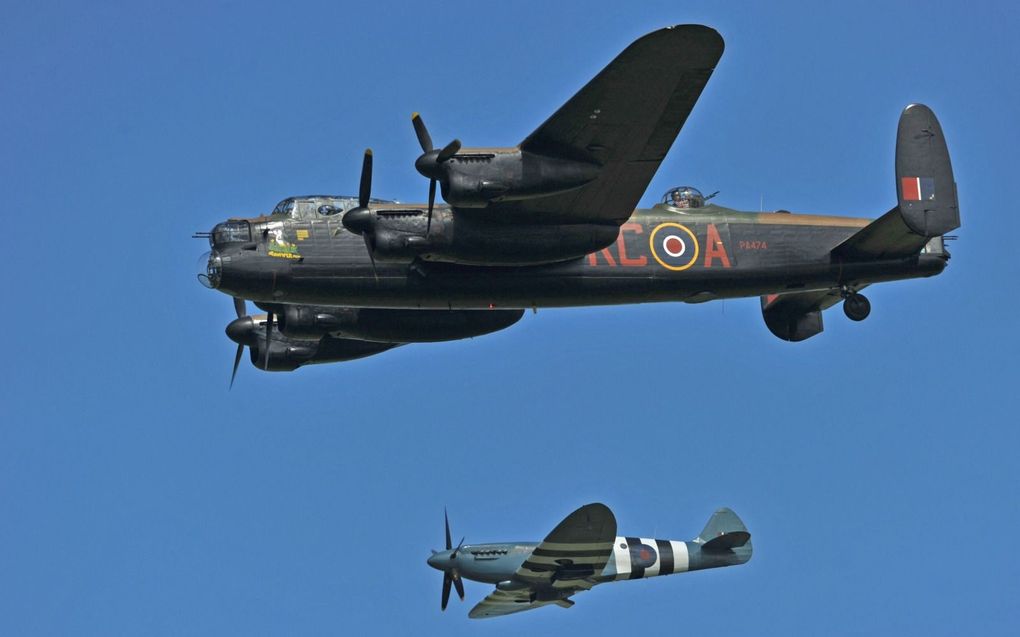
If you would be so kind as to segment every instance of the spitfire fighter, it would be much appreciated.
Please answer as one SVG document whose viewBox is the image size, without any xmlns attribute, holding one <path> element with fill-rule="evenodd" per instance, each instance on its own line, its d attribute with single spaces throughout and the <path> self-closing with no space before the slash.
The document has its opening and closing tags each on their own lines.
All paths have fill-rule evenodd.
<svg viewBox="0 0 1020 637">
<path fill-rule="evenodd" d="M 238 344 L 234 373 L 246 345 L 253 364 L 264 370 L 292 370 L 305 364 L 343 361 L 375 354 L 406 343 L 452 340 L 488 334 L 515 324 L 526 309 L 671 301 L 694 302 L 759 295 L 765 325 L 778 338 L 799 342 L 823 331 L 822 310 L 842 301 L 846 315 L 857 322 L 869 316 L 870 304 L 860 291 L 872 283 L 938 275 L 949 260 L 943 236 L 960 226 L 956 189 L 945 138 L 933 111 L 919 103 L 906 107 L 899 120 L 895 159 L 896 206 L 876 219 L 778 212 L 743 212 L 720 206 L 691 186 L 673 188 L 651 209 L 634 209 L 686 120 L 723 53 L 723 38 L 708 26 L 682 25 L 657 30 L 635 41 L 518 146 L 468 149 L 456 139 L 437 148 L 418 113 L 411 120 L 423 152 L 414 165 L 430 181 L 427 204 L 403 204 L 371 198 L 372 153 L 365 152 L 358 197 L 312 196 L 285 198 L 270 214 L 250 219 L 231 219 L 198 236 L 209 238 L 212 250 L 201 259 L 199 281 L 234 298 L 236 318 L 225 331 Z M 249 317 L 244 299 L 254 301 L 267 315 Z M 446 204 L 435 203 L 437 183 Z"/>
<path fill-rule="evenodd" d="M 452 584 L 463 601 L 464 597 L 463 579 L 492 584 L 497 588 L 468 613 L 471 618 L 495 617 L 533 609 L 552 604 L 568 608 L 576 603 L 569 597 L 603 583 L 651 577 L 704 569 L 743 564 L 751 558 L 752 548 L 749 532 L 736 514 L 726 507 L 716 511 L 697 538 L 684 541 L 618 536 L 615 516 L 605 504 L 593 503 L 581 507 L 568 516 L 541 542 L 518 542 L 487 544 L 452 546 L 449 523 L 446 519 L 446 550 L 433 553 L 427 563 L 444 574 L 440 609 L 446 610 Z"/>
</svg>

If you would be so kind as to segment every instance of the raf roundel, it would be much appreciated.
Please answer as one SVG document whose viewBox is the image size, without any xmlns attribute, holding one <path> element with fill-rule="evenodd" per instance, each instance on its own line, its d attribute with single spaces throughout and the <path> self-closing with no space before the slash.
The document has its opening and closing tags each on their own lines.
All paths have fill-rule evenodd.
<svg viewBox="0 0 1020 637">
<path fill-rule="evenodd" d="M 682 257 L 686 250 L 686 245 L 682 238 L 674 234 L 670 234 L 664 238 L 662 244 L 664 250 L 668 256 L 675 258 Z"/>
<path fill-rule="evenodd" d="M 650 233 L 649 243 L 651 252 L 656 261 L 665 268 L 675 271 L 681 271 L 691 267 L 698 258 L 699 250 L 699 244 L 693 232 L 685 226 L 675 223 L 661 223 Z"/>
</svg>

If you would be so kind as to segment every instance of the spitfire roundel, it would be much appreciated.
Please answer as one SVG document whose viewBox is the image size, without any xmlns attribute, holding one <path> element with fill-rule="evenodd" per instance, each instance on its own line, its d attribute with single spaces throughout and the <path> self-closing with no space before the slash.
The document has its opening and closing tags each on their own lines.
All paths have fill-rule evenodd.
<svg viewBox="0 0 1020 637">
<path fill-rule="evenodd" d="M 657 559 L 657 554 L 655 548 L 643 543 L 632 543 L 630 546 L 631 569 L 644 569 L 651 568 L 655 563 Z"/>
<path fill-rule="evenodd" d="M 675 223 L 662 223 L 651 232 L 649 240 L 651 253 L 658 263 L 669 270 L 682 271 L 692 266 L 699 256 L 699 244 L 693 232 L 683 225 Z"/>
</svg>

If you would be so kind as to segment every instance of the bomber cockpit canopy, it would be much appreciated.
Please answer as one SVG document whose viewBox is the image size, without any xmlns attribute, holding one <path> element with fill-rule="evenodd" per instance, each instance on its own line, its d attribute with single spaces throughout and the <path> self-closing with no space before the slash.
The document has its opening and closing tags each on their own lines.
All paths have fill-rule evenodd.
<svg viewBox="0 0 1020 637">
<path fill-rule="evenodd" d="M 311 195 L 307 196 L 290 197 L 281 201 L 274 209 L 271 214 L 276 215 L 282 215 L 296 219 L 309 220 L 342 214 L 358 205 L 358 196 L 349 196 Z M 397 202 L 372 198 L 369 204 L 391 204 Z"/>
<path fill-rule="evenodd" d="M 707 199 L 714 195 L 712 195 L 707 198 L 698 190 L 690 186 L 679 186 L 670 189 L 664 194 L 660 203 L 676 208 L 685 209 L 700 208 L 704 206 Z"/>
</svg>

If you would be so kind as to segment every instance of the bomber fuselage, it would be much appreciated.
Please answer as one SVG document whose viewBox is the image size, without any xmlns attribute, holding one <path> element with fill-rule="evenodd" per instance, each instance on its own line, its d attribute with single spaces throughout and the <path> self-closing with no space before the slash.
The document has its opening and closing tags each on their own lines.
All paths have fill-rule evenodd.
<svg viewBox="0 0 1020 637">
<path fill-rule="evenodd" d="M 684 211 L 660 204 L 650 209 L 636 210 L 606 247 L 568 261 L 543 265 L 482 267 L 432 261 L 428 254 L 416 259 L 372 261 L 363 238 L 344 229 L 339 214 L 301 219 L 279 214 L 221 224 L 212 234 L 213 250 L 206 275 L 221 292 L 265 304 L 310 304 L 347 307 L 462 309 L 563 307 L 667 301 L 692 302 L 846 286 L 859 287 L 869 283 L 935 275 L 944 269 L 948 256 L 938 236 L 918 255 L 907 258 L 845 262 L 832 255 L 831 250 L 870 222 L 864 218 L 778 213 L 746 213 L 712 205 Z M 446 233 L 446 242 L 455 241 L 455 213 L 446 207 L 436 209 L 431 232 Z M 389 215 L 403 212 L 424 229 L 421 206 L 385 205 Z M 521 230 L 507 225 L 507 235 Z"/>
</svg>

